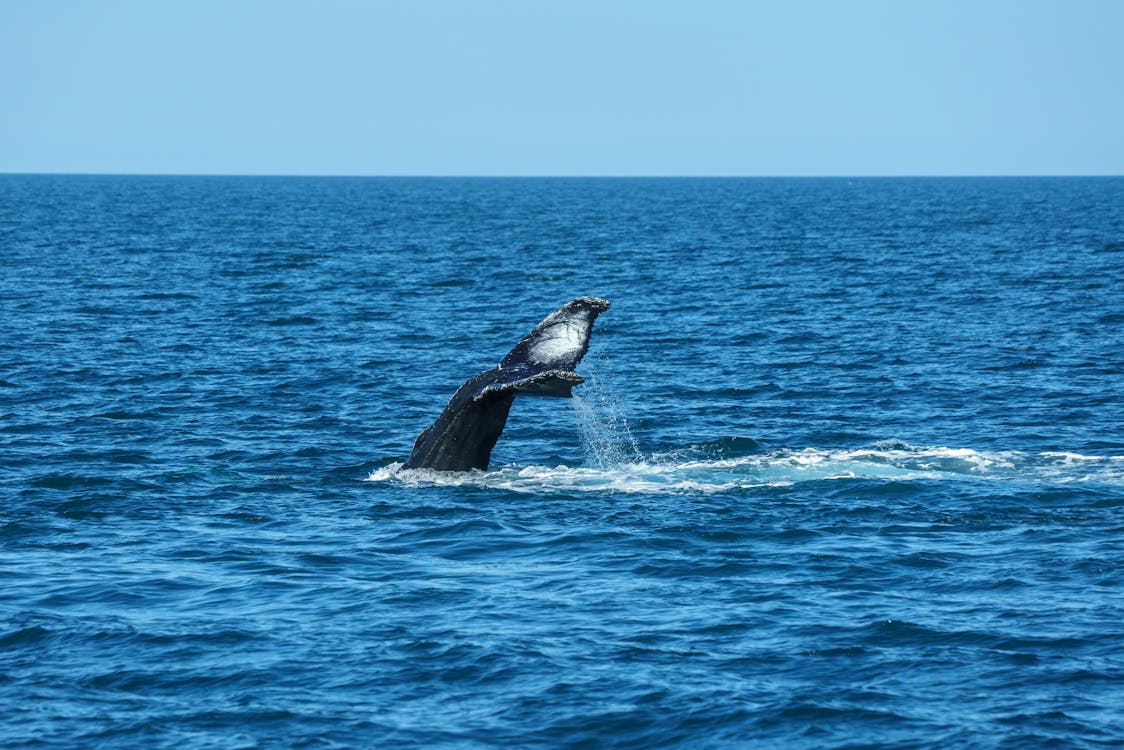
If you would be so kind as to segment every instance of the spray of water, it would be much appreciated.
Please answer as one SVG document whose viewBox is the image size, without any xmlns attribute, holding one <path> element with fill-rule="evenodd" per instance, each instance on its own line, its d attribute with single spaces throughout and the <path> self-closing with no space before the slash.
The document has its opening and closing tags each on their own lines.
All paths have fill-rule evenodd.
<svg viewBox="0 0 1124 750">
<path fill-rule="evenodd" d="M 609 469 L 642 462 L 643 458 L 620 406 L 620 400 L 593 363 L 587 360 L 585 367 L 587 378 L 580 395 L 575 395 L 572 402 L 579 418 L 582 441 L 588 465 L 603 469 Z"/>
</svg>

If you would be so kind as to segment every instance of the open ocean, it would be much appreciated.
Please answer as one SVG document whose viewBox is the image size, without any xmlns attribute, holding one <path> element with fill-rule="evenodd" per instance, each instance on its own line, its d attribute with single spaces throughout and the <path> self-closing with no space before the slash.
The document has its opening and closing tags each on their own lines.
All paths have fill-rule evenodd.
<svg viewBox="0 0 1124 750">
<path fill-rule="evenodd" d="M 0 746 L 7 748 L 1124 748 L 1124 178 L 555 179 L 151 177 L 0 175 Z M 546 314 L 579 294 L 607 297 L 574 400 L 518 398 L 487 473 L 396 472 L 459 384 L 495 363 Z"/>
</svg>

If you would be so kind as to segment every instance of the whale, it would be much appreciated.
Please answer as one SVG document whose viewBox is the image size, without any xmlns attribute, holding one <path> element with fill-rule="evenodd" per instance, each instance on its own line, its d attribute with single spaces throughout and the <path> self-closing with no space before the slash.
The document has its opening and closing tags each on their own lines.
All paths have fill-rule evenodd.
<svg viewBox="0 0 1124 750">
<path fill-rule="evenodd" d="M 495 367 L 469 378 L 454 394 L 436 420 L 417 437 L 409 458 L 400 468 L 451 471 L 487 470 L 492 451 L 504 428 L 515 397 L 523 395 L 530 396 L 572 398 L 572 389 L 585 379 L 573 371 L 588 351 L 594 320 L 610 306 L 609 300 L 583 295 L 567 302 L 536 325 Z"/>
</svg>

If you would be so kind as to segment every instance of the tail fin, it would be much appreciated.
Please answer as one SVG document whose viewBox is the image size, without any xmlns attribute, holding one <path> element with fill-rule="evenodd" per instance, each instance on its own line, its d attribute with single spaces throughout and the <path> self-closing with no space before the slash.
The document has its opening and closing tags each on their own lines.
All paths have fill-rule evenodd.
<svg viewBox="0 0 1124 750">
<path fill-rule="evenodd" d="M 611 305 L 607 300 L 586 296 L 571 300 L 542 321 L 509 352 L 499 365 L 500 370 L 511 369 L 536 374 L 550 370 L 571 372 L 588 351 L 590 337 L 595 319 Z"/>
</svg>

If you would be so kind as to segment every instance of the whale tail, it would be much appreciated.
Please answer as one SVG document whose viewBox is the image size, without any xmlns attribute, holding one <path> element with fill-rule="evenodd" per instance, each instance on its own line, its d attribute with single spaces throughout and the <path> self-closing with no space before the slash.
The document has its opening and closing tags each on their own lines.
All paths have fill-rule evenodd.
<svg viewBox="0 0 1124 750">
<path fill-rule="evenodd" d="M 600 298 L 584 296 L 570 301 L 542 321 L 507 354 L 496 369 L 498 379 L 483 390 L 481 395 L 509 390 L 517 394 L 548 396 L 568 398 L 572 396 L 572 388 L 584 382 L 584 378 L 572 371 L 587 353 L 594 320 L 611 305 L 608 301 Z"/>
<path fill-rule="evenodd" d="M 570 301 L 543 320 L 512 349 L 499 364 L 499 369 L 530 370 L 537 373 L 549 370 L 572 371 L 587 352 L 594 322 L 599 315 L 610 307 L 610 302 L 600 298 L 584 296 Z"/>
<path fill-rule="evenodd" d="M 607 300 L 593 297 L 579 297 L 565 304 L 541 322 L 508 353 L 497 367 L 474 376 L 459 388 L 436 421 L 419 436 L 403 468 L 426 468 L 438 470 L 461 471 L 487 468 L 491 451 L 503 430 L 512 403 L 516 395 L 531 395 L 570 398 L 574 387 L 585 380 L 573 370 L 588 351 L 593 322 L 611 305 Z"/>
</svg>

